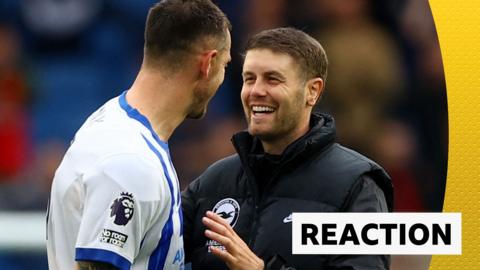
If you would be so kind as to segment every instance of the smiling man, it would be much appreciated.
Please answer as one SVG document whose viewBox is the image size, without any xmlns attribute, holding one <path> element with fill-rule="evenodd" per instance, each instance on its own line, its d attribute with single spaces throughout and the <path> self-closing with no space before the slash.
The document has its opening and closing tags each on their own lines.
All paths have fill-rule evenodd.
<svg viewBox="0 0 480 270">
<path fill-rule="evenodd" d="M 243 83 L 241 98 L 249 130 L 235 134 L 232 139 L 237 153 L 212 165 L 184 191 L 182 198 L 186 260 L 191 262 L 194 269 L 389 269 L 389 257 L 385 255 L 359 256 L 292 255 L 291 212 L 386 212 L 392 209 L 392 187 L 389 176 L 379 165 L 358 153 L 336 143 L 334 120 L 330 115 L 311 113 L 325 88 L 328 61 L 324 50 L 318 42 L 304 32 L 291 28 L 281 28 L 264 31 L 252 37 L 247 44 L 243 70 Z M 229 214 L 226 218 L 219 217 L 226 209 Z"/>
</svg>

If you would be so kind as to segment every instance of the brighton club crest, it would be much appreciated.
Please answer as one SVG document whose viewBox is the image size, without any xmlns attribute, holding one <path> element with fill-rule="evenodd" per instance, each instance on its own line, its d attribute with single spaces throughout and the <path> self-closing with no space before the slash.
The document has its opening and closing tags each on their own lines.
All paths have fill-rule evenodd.
<svg viewBox="0 0 480 270">
<path fill-rule="evenodd" d="M 220 201 L 214 206 L 213 211 L 215 213 L 227 221 L 233 228 L 236 223 L 238 219 L 239 215 L 240 207 L 237 201 L 231 198 L 225 198 Z"/>
<path fill-rule="evenodd" d="M 240 208 L 239 204 L 235 199 L 229 198 L 225 198 L 218 202 L 214 207 L 212 211 L 224 219 L 229 223 L 231 227 L 234 227 L 238 219 L 239 215 Z M 211 248 L 214 247 L 222 250 L 226 250 L 224 246 L 218 242 L 214 240 L 207 240 L 205 244 L 207 248 L 208 252 L 211 252 Z"/>
<path fill-rule="evenodd" d="M 110 217 L 114 217 L 114 221 L 113 221 L 116 225 L 120 225 L 124 226 L 133 218 L 134 210 L 134 204 L 133 195 L 130 193 L 122 192 L 120 196 L 114 200 L 110 208 L 111 209 L 110 213 Z"/>
</svg>

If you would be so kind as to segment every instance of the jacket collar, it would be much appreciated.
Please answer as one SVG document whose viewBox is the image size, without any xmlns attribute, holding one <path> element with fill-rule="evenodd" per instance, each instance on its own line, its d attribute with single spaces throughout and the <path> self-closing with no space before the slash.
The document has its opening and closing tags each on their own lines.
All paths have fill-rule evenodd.
<svg viewBox="0 0 480 270">
<path fill-rule="evenodd" d="M 260 160 L 264 159 L 266 157 L 270 159 L 275 165 L 282 166 L 295 160 L 303 160 L 314 153 L 318 153 L 328 146 L 334 143 L 336 137 L 334 119 L 330 115 L 317 113 L 313 113 L 311 116 L 310 125 L 310 130 L 304 135 L 289 145 L 287 147 L 281 155 L 272 157 L 264 152 L 259 139 L 250 135 L 247 130 L 235 134 L 232 138 L 232 142 L 244 166 L 251 168 Z"/>
</svg>

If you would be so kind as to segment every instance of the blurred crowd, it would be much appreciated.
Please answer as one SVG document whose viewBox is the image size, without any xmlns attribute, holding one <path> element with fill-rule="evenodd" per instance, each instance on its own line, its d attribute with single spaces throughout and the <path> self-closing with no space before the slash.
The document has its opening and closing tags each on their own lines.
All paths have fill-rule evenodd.
<svg viewBox="0 0 480 270">
<path fill-rule="evenodd" d="M 246 128 L 239 96 L 241 87 L 242 49 L 248 36 L 264 29 L 282 26 L 294 26 L 314 36 L 325 48 L 330 62 L 325 93 L 317 109 L 335 116 L 339 142 L 363 153 L 380 163 L 391 174 L 395 188 L 395 211 L 441 211 L 446 180 L 448 132 L 446 88 L 440 50 L 435 27 L 427 0 L 386 1 L 374 0 L 244 0 L 240 1 L 216 0 L 232 22 L 232 63 L 228 68 L 224 84 L 210 104 L 207 116 L 201 120 L 189 120 L 178 129 L 169 143 L 172 157 L 183 188 L 214 161 L 234 152 L 230 139 L 233 133 Z M 90 113 L 109 99 L 129 88 L 141 64 L 144 23 L 148 9 L 156 0 L 0 0 L 0 210 L 45 210 L 53 174 L 76 131 Z"/>
</svg>

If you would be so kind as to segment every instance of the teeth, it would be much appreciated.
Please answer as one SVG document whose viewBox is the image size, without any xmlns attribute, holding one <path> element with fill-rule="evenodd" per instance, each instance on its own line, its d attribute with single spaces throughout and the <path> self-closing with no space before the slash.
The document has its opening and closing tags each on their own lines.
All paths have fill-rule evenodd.
<svg viewBox="0 0 480 270">
<path fill-rule="evenodd" d="M 266 106 L 252 106 L 252 108 L 253 112 L 257 113 L 258 112 L 273 112 L 274 110 L 274 108 Z"/>
</svg>

